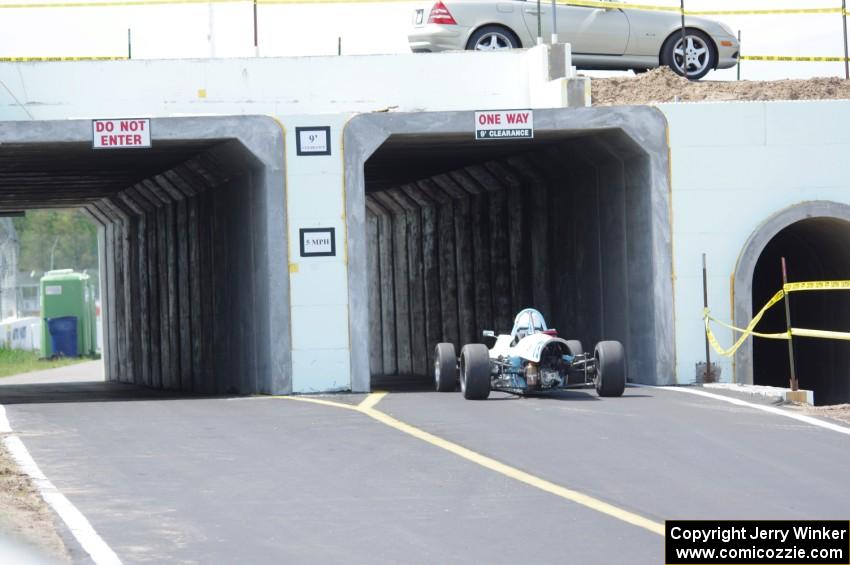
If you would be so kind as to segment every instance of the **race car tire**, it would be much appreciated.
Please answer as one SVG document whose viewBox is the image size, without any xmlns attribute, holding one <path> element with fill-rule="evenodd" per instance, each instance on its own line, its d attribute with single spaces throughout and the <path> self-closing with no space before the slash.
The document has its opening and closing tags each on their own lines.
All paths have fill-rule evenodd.
<svg viewBox="0 0 850 565">
<path fill-rule="evenodd" d="M 584 353 L 582 342 L 578 340 L 567 340 L 566 343 L 569 349 L 572 356 L 580 355 Z"/>
<path fill-rule="evenodd" d="M 468 344 L 462 348 L 460 360 L 460 376 L 461 388 L 464 398 L 471 400 L 482 400 L 488 398 L 490 391 L 490 362 L 488 348 L 482 344 Z"/>
<path fill-rule="evenodd" d="M 456 390 L 457 384 L 457 357 L 455 353 L 455 349 L 453 343 L 438 343 L 436 347 L 435 354 L 434 373 L 435 387 L 437 392 L 452 392 Z"/>
<path fill-rule="evenodd" d="M 626 379 L 625 356 L 622 344 L 617 341 L 602 341 L 597 344 L 595 349 L 596 369 L 595 386 L 599 397 L 613 397 L 620 396 L 624 393 Z"/>
</svg>

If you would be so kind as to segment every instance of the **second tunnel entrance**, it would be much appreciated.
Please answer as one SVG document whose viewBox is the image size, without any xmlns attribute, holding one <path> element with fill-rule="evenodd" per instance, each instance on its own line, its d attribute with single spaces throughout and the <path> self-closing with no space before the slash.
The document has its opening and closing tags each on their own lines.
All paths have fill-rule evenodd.
<svg viewBox="0 0 850 565">
<path fill-rule="evenodd" d="M 481 330 L 509 331 L 517 311 L 528 306 L 539 309 L 563 338 L 581 340 L 589 350 L 600 339 L 617 339 L 626 346 L 630 379 L 640 382 L 663 382 L 672 378 L 671 293 L 653 290 L 669 282 L 669 249 L 658 245 L 659 234 L 669 233 L 666 170 L 658 166 L 667 159 L 628 130 L 617 111 L 607 127 L 538 128 L 533 141 L 477 142 L 471 132 L 392 132 L 360 166 L 363 173 L 363 225 L 365 314 L 368 321 L 368 379 L 383 384 L 414 375 L 424 381 L 430 376 L 435 343 L 450 341 L 459 349 L 465 343 L 481 342 Z M 580 118 L 585 111 L 542 111 L 567 118 Z M 584 117 L 606 115 L 590 109 Z M 535 124 L 541 124 L 541 111 L 536 111 Z M 462 120 L 463 112 L 449 115 Z"/>
</svg>

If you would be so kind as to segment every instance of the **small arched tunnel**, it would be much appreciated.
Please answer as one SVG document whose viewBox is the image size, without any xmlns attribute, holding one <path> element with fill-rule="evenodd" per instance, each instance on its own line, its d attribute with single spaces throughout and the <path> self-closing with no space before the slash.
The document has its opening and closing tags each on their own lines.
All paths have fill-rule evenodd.
<svg viewBox="0 0 850 565">
<path fill-rule="evenodd" d="M 144 149 L 93 150 L 91 121 L 77 120 L 58 122 L 0 123 L 0 211 L 21 211 L 40 208 L 82 208 L 99 226 L 99 253 L 105 373 L 107 380 L 189 393 L 224 393 L 287 392 L 288 371 L 283 357 L 289 349 L 287 324 L 272 327 L 275 319 L 285 321 L 288 304 L 286 257 L 283 170 L 283 140 L 280 128 L 271 119 L 251 117 L 223 118 L 168 118 L 151 120 L 152 147 Z M 277 282 L 277 301 L 270 300 L 272 280 Z"/>
<path fill-rule="evenodd" d="M 515 314 L 524 307 L 536 307 L 564 339 L 580 339 L 589 352 L 600 339 L 619 339 L 626 348 L 631 381 L 655 383 L 658 346 L 656 323 L 665 317 L 664 296 L 653 296 L 654 222 L 667 220 L 665 210 L 653 209 L 656 183 L 651 155 L 620 129 L 583 131 L 536 132 L 534 141 L 480 143 L 470 135 L 391 135 L 365 163 L 370 372 L 373 386 L 399 386 L 410 381 L 424 383 L 431 374 L 435 344 L 452 341 L 458 353 L 462 344 L 483 342 L 482 330 L 509 331 Z"/>
<path fill-rule="evenodd" d="M 829 280 L 850 280 L 850 222 L 835 218 L 813 217 L 793 223 L 781 230 L 766 246 L 759 257 L 753 274 L 752 311 L 757 313 L 782 286 L 781 257 L 786 258 L 789 282 Z M 796 370 L 800 388 L 814 391 L 814 402 L 819 405 L 850 402 L 850 342 L 797 336 L 793 341 Z M 789 295 L 792 327 L 801 328 L 850 332 L 850 293 L 846 291 L 818 291 L 814 292 L 794 292 Z M 788 341 L 756 338 L 753 343 L 753 383 L 759 385 L 788 387 L 790 380 Z M 784 305 L 780 302 L 767 313 L 758 327 L 759 331 L 770 333 L 784 332 L 787 328 Z"/>
</svg>

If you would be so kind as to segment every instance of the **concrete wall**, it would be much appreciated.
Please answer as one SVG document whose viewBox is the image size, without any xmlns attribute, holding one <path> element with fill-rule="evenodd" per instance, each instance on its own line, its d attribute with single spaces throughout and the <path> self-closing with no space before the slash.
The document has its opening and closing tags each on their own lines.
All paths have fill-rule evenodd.
<svg viewBox="0 0 850 565">
<path fill-rule="evenodd" d="M 495 53 L 458 52 L 435 55 L 427 54 L 283 58 L 220 59 L 54 63 L 0 63 L 0 120 L 10 120 L 251 114 L 275 115 L 330 114 L 378 111 L 390 108 L 404 111 L 554 107 L 589 104 L 581 82 L 579 91 L 569 90 L 567 78 L 575 76 L 568 57 L 557 51 L 570 48 L 564 45 Z"/>
<path fill-rule="evenodd" d="M 777 232 L 793 222 L 811 216 L 844 218 L 835 204 L 850 205 L 850 171 L 843 165 L 850 150 L 850 101 L 809 101 L 805 102 L 764 102 L 660 105 L 669 123 L 672 168 L 677 362 L 677 382 L 694 382 L 694 365 L 705 358 L 701 315 L 702 309 L 701 253 L 707 253 L 709 276 L 709 303 L 716 316 L 745 326 L 751 318 L 752 270 L 763 248 Z M 713 359 L 722 366 L 724 381 L 752 382 L 751 345 L 746 346 L 736 360 L 737 368 L 729 358 Z M 715 326 L 716 334 L 723 345 L 732 344 L 732 332 Z M 806 209 L 815 200 L 822 204 Z"/>
<path fill-rule="evenodd" d="M 255 289 L 275 306 L 286 287 L 292 287 L 291 310 L 281 305 L 269 316 L 268 327 L 292 327 L 292 347 L 270 360 L 275 381 L 267 390 L 312 391 L 368 387 L 368 337 L 362 331 L 373 294 L 354 290 L 368 287 L 368 241 L 381 241 L 352 235 L 378 232 L 381 220 L 375 212 L 367 223 L 365 195 L 351 194 L 352 187 L 365 187 L 366 178 L 360 168 L 393 132 L 471 134 L 469 125 L 451 126 L 455 117 L 418 119 L 393 113 L 357 118 L 346 128 L 352 113 L 399 107 L 394 110 L 447 110 L 564 105 L 565 83 L 550 79 L 570 73 L 553 67 L 546 49 L 509 53 L 271 59 L 0 64 L 0 78 L 9 90 L 0 92 L 0 119 L 26 121 L 53 118 L 266 113 L 279 116 L 286 131 L 287 193 L 253 193 L 257 199 L 230 199 L 239 187 L 268 185 L 260 169 L 216 181 L 217 197 L 193 196 L 153 203 L 157 210 L 134 212 L 124 197 L 97 204 L 108 223 L 100 236 L 103 243 L 142 232 L 150 246 L 159 245 L 159 224 L 184 217 L 188 231 L 202 228 L 192 223 L 192 210 L 218 205 L 236 227 L 247 221 L 287 246 L 274 254 L 237 229 L 227 233 L 235 248 L 246 251 L 233 258 L 242 269 L 280 265 L 280 270 Z M 802 203 L 850 204 L 848 172 L 841 164 L 850 144 L 848 101 L 660 105 L 669 125 L 671 185 L 652 194 L 651 225 L 663 225 L 672 210 L 672 232 L 652 231 L 652 283 L 629 291 L 666 293 L 675 300 L 675 351 L 661 352 L 676 367 L 656 370 L 655 382 L 691 382 L 704 351 L 701 317 L 701 252 L 708 252 L 710 304 L 716 315 L 742 323 L 748 321 L 748 272 L 764 244 L 797 212 Z M 336 257 L 298 257 L 298 229 L 330 226 L 337 231 Z M 329 156 L 298 156 L 295 149 L 296 126 L 329 126 L 332 152 Z M 535 123 L 540 132 L 561 120 L 577 131 L 601 127 L 595 115 L 562 111 L 562 117 Z M 598 186 L 642 184 L 641 173 L 620 175 L 618 167 L 597 167 Z M 725 379 L 750 380 L 750 351 L 743 349 L 736 372 L 730 360 L 720 360 Z M 659 316 L 639 317 L 657 337 L 674 331 L 673 313 L 668 321 Z M 192 297 L 198 284 L 178 274 L 162 283 Z M 258 375 L 267 370 L 263 363 L 228 356 L 226 346 L 213 352 L 225 363 L 247 363 Z M 102 257 L 118 277 L 126 262 L 116 248 Z M 243 288 L 244 282 L 231 273 L 218 282 L 222 288 Z M 129 247 L 127 270 L 141 260 L 142 247 Z M 228 329 L 238 341 L 246 337 L 245 319 Z M 476 163 L 462 163 L 438 172 L 458 174 Z M 627 121 L 643 110 L 610 109 Z M 112 289 L 114 301 L 127 299 L 123 289 Z M 78 138 L 88 139 L 85 123 L 80 121 Z M 717 329 L 722 342 L 731 343 L 730 333 Z M 264 169 L 283 176 L 283 165 Z M 225 137 L 253 134 L 241 131 L 221 133 Z M 481 160 L 504 163 L 508 155 Z M 240 320 L 239 313 L 228 309 L 229 319 Z M 420 181 L 437 175 L 434 171 L 412 180 Z M 670 287 L 660 284 L 670 271 Z M 181 253 L 191 262 L 192 248 Z M 292 352 L 291 374 L 285 359 Z M 489 309 L 497 316 L 492 294 Z M 667 269 L 671 246 L 673 268 Z M 415 219 L 405 229 L 416 230 Z M 272 351 L 276 344 L 258 346 Z"/>
</svg>

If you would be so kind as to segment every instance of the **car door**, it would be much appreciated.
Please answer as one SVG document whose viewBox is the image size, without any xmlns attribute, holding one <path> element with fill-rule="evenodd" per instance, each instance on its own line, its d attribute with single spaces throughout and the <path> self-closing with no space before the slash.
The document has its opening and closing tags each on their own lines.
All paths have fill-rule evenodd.
<svg viewBox="0 0 850 565">
<path fill-rule="evenodd" d="M 629 22 L 624 12 L 617 7 L 617 2 L 611 1 L 611 8 L 600 8 L 580 6 L 571 6 L 564 0 L 560 0 L 556 5 L 556 11 L 559 41 L 570 43 L 573 53 L 582 54 L 621 55 L 625 52 L 629 37 Z M 538 12 L 544 40 L 548 42 L 551 36 L 552 25 L 551 0 L 541 0 L 539 11 L 536 0 L 527 0 L 523 3 L 523 17 L 530 33 L 536 37 L 538 28 Z"/>
</svg>

